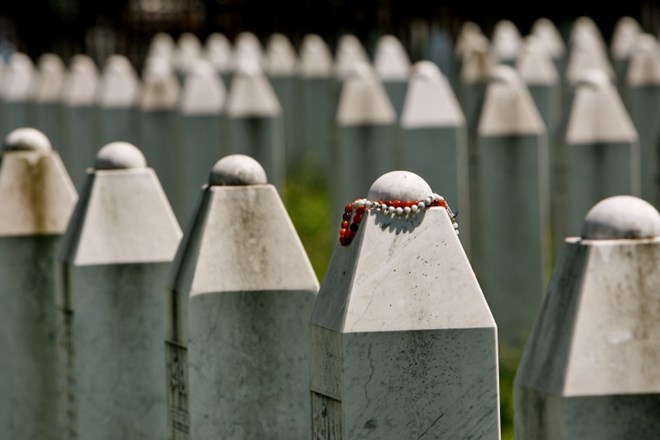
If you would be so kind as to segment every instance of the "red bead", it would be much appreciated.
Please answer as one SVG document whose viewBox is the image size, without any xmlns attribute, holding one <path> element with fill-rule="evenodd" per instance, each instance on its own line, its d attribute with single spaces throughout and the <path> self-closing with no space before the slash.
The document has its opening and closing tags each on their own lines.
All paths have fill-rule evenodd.
<svg viewBox="0 0 660 440">
<path fill-rule="evenodd" d="M 441 200 L 437 199 L 433 201 L 432 206 L 441 206 Z"/>
<path fill-rule="evenodd" d="M 405 201 L 403 202 L 402 203 L 402 207 L 410 207 L 412 206 L 412 202 L 410 201 Z"/>
<path fill-rule="evenodd" d="M 354 238 L 355 234 L 355 232 L 349 229 L 346 232 L 345 238 L 353 240 L 352 239 Z"/>
<path fill-rule="evenodd" d="M 346 221 L 350 221 L 351 219 L 351 214 L 349 213 L 344 213 L 342 217 L 343 220 Z"/>
<path fill-rule="evenodd" d="M 341 224 L 341 228 L 344 229 L 348 228 L 349 224 L 349 222 L 347 221 L 343 221 Z"/>
<path fill-rule="evenodd" d="M 356 209 L 356 215 L 360 215 L 360 216 L 364 214 L 365 213 L 365 209 L 364 207 L 360 207 Z"/>
<path fill-rule="evenodd" d="M 356 224 L 360 224 L 362 219 L 362 215 L 356 214 L 353 218 L 353 223 Z"/>
<path fill-rule="evenodd" d="M 349 241 L 348 243 L 345 237 L 340 237 L 339 241 L 342 246 L 346 246 L 351 243 Z"/>
<path fill-rule="evenodd" d="M 356 233 L 359 227 L 360 226 L 356 223 L 352 223 L 350 226 L 350 231 L 354 233 L 355 231 Z"/>
<path fill-rule="evenodd" d="M 447 208 L 448 206 L 445 200 L 441 200 L 441 206 Z"/>
<path fill-rule="evenodd" d="M 395 208 L 397 208 L 401 207 L 401 201 L 397 200 L 396 200 L 392 202 L 392 206 Z"/>
<path fill-rule="evenodd" d="M 352 212 L 353 209 L 352 204 L 351 205 L 350 203 L 345 206 L 345 213 L 349 213 Z"/>
<path fill-rule="evenodd" d="M 342 228 L 339 233 L 340 237 L 345 237 L 347 233 L 348 229 L 346 228 Z"/>
</svg>

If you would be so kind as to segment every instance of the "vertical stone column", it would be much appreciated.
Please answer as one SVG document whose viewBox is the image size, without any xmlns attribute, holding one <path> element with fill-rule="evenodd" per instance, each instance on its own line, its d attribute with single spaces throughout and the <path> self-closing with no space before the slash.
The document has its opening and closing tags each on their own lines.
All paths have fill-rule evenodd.
<svg viewBox="0 0 660 440">
<path fill-rule="evenodd" d="M 100 81 L 98 94 L 99 126 L 98 145 L 104 145 L 111 142 L 121 141 L 131 143 L 136 141 L 138 132 L 137 121 L 137 112 L 136 108 L 139 101 L 141 85 L 136 73 L 129 60 L 122 55 L 112 55 L 106 60 Z"/>
<path fill-rule="evenodd" d="M 65 74 L 65 67 L 61 58 L 54 54 L 43 54 L 38 61 L 38 83 L 35 90 L 34 103 L 35 101 L 35 127 L 44 133 L 53 144 L 59 147 L 61 146 L 63 137 L 62 118 L 62 105 L 60 101 Z"/>
<path fill-rule="evenodd" d="M 601 439 L 605 440 L 654 438 L 660 430 L 660 421 L 657 410 L 660 400 L 660 371 L 656 367 L 660 359 L 660 328 L 657 324 L 660 318 L 660 214 L 648 203 L 631 196 L 616 196 L 601 201 L 588 212 L 580 236 L 566 239 L 541 311 L 523 357 L 515 382 L 515 436 L 520 439 L 554 440 L 577 439 Z"/>
<path fill-rule="evenodd" d="M 373 65 L 377 75 L 381 80 L 398 118 L 401 114 L 408 86 L 411 69 L 411 63 L 405 48 L 397 38 L 391 35 L 386 35 L 379 38 L 376 48 Z"/>
<path fill-rule="evenodd" d="M 308 322 L 318 283 L 301 243 L 274 187 L 268 184 L 263 168 L 250 157 L 231 154 L 217 162 L 202 193 L 190 226 L 180 246 L 170 287 L 167 336 L 169 379 L 169 439 L 189 438 L 201 440 L 215 438 L 248 439 L 309 439 L 309 417 Z M 186 418 L 188 406 L 190 411 L 189 430 Z"/>
<path fill-rule="evenodd" d="M 374 182 L 367 196 L 346 207 L 347 223 L 358 224 L 357 231 L 343 237 L 334 254 L 314 307 L 311 324 L 311 382 L 312 438 L 337 440 L 362 439 L 500 438 L 497 375 L 497 337 L 495 323 L 454 229 L 451 213 L 423 179 L 409 172 L 395 171 L 384 175 Z M 402 206 L 394 206 L 405 201 L 418 203 Z"/>
<path fill-rule="evenodd" d="M 23 128 L 12 131 L 5 139 L 0 164 L 0 308 L 5 315 L 0 322 L 0 390 L 0 430 L 7 439 L 31 439 L 60 440 L 66 439 L 63 420 L 60 416 L 65 392 L 58 348 L 58 336 L 55 275 L 56 247 L 64 231 L 77 199 L 77 194 L 58 155 L 52 149 L 49 141 L 40 131 Z"/>
<path fill-rule="evenodd" d="M 143 154 L 131 144 L 118 142 L 106 145 L 98 153 L 60 249 L 63 289 L 59 305 L 63 317 L 65 345 L 68 357 L 69 397 L 69 438 L 92 439 L 120 439 L 138 438 L 160 440 L 166 438 L 166 398 L 165 353 L 163 341 L 165 330 L 165 307 L 163 291 L 166 284 L 166 275 L 181 237 L 181 232 L 154 171 L 147 167 Z"/>
</svg>

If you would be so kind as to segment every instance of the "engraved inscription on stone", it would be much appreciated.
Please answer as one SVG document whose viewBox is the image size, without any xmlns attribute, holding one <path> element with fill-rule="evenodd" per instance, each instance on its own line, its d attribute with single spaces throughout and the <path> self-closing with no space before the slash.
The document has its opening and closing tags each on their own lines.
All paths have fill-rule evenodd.
<svg viewBox="0 0 660 440">
<path fill-rule="evenodd" d="M 168 422 L 169 440 L 189 440 L 189 435 L 187 380 L 187 352 L 185 347 L 175 342 L 166 341 L 166 355 L 168 399 Z"/>
<path fill-rule="evenodd" d="M 341 402 L 324 395 L 312 391 L 311 396 L 312 424 L 312 440 L 341 440 Z"/>
</svg>

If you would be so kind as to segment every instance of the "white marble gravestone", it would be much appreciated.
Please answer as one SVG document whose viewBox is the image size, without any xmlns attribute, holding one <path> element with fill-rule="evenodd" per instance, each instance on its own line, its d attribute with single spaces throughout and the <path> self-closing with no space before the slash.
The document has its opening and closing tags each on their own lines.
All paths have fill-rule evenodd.
<svg viewBox="0 0 660 440">
<path fill-rule="evenodd" d="M 108 143 L 117 141 L 130 142 L 135 142 L 137 135 L 137 113 L 136 108 L 139 101 L 141 87 L 139 78 L 129 60 L 122 55 L 111 55 L 105 62 L 99 85 L 98 96 L 99 117 L 98 126 L 99 131 L 98 140 L 98 145 L 104 145 Z"/>
<path fill-rule="evenodd" d="M 88 166 L 93 163 L 95 154 L 98 148 L 97 133 L 97 113 L 96 109 L 99 78 L 98 70 L 90 56 L 78 54 L 72 58 L 69 69 L 66 75 L 61 95 L 63 118 L 62 158 L 76 187 L 80 191 L 85 180 L 85 171 Z"/>
<path fill-rule="evenodd" d="M 569 53 L 564 74 L 565 78 L 569 85 L 574 86 L 580 79 L 585 70 L 598 69 L 602 70 L 610 79 L 614 79 L 615 73 L 609 61 L 607 54 L 606 47 L 601 34 L 594 22 L 587 18 L 582 17 L 574 23 L 572 30 L 569 47 Z"/>
<path fill-rule="evenodd" d="M 337 440 L 362 439 L 379 440 L 461 438 L 500 439 L 499 426 L 496 325 L 454 229 L 450 216 L 444 207 L 433 207 L 410 215 L 395 216 L 372 210 L 363 214 L 360 226 L 351 244 L 347 246 L 337 245 L 314 308 L 310 328 L 312 438 Z M 431 196 L 431 189 L 423 179 L 409 172 L 395 171 L 384 175 L 374 182 L 367 196 L 368 200 L 421 200 Z"/>
<path fill-rule="evenodd" d="M 6 136 L 8 133 L 17 128 L 30 126 L 32 123 L 32 118 L 30 112 L 30 105 L 34 95 L 34 89 L 37 83 L 37 77 L 34 66 L 30 58 L 24 53 L 16 52 L 11 55 L 6 66 L 3 71 L 0 83 L 0 102 L 2 106 L 0 109 L 0 136 Z"/>
<path fill-rule="evenodd" d="M 233 70 L 232 59 L 232 48 L 229 39 L 223 34 L 215 32 L 209 35 L 206 41 L 204 53 L 204 57 L 213 65 L 225 84 L 229 84 L 231 80 L 231 75 Z"/>
<path fill-rule="evenodd" d="M 631 53 L 625 78 L 624 92 L 628 110 L 639 136 L 641 165 L 641 197 L 660 208 L 660 116 L 660 63 L 660 46 L 657 39 L 649 34 L 642 34 L 636 41 Z"/>
<path fill-rule="evenodd" d="M 177 74 L 180 79 L 184 78 L 188 71 L 198 59 L 203 58 L 203 48 L 199 39 L 195 34 L 188 32 L 184 32 L 179 37 L 172 56 L 172 64 Z"/>
<path fill-rule="evenodd" d="M 541 117 L 523 81 L 512 67 L 502 65 L 494 68 L 486 93 L 478 129 L 478 141 L 480 161 L 481 205 L 481 240 L 472 247 L 478 257 L 477 276 L 481 283 L 498 326 L 500 342 L 511 348 L 522 348 L 531 329 L 540 305 L 546 281 L 546 266 L 550 256 L 548 242 L 550 219 L 548 144 L 547 133 Z"/>
<path fill-rule="evenodd" d="M 254 33 L 245 31 L 238 34 L 235 39 L 232 57 L 232 63 L 234 71 L 236 71 L 243 68 L 244 63 L 247 63 L 250 67 L 255 61 L 260 68 L 264 69 L 265 57 L 262 45 L 258 38 Z"/>
<path fill-rule="evenodd" d="M 53 152 L 49 140 L 39 131 L 29 128 L 22 128 L 13 131 L 6 137 L 0 162 L 0 309 L 7 315 L 0 322 L 0 389 L 0 430 L 5 438 L 57 440 L 65 439 L 61 407 L 64 395 L 63 376 L 57 344 L 57 322 L 55 269 L 56 247 L 65 229 L 77 199 L 74 187 L 57 153 Z"/>
<path fill-rule="evenodd" d="M 369 58 L 362 44 L 356 36 L 348 34 L 345 34 L 340 37 L 337 43 L 335 55 L 335 74 L 340 81 L 351 71 L 356 63 L 369 63 Z"/>
<path fill-rule="evenodd" d="M 192 215 L 200 187 L 205 182 L 209 167 L 228 150 L 226 135 L 225 131 L 226 127 L 223 111 L 226 98 L 226 89 L 215 69 L 208 61 L 200 59 L 189 70 L 183 87 L 179 109 L 181 126 L 181 141 L 179 145 L 178 162 L 182 172 L 179 184 L 183 186 L 182 205 L 174 207 L 179 218 L 184 222 Z"/>
<path fill-rule="evenodd" d="M 52 144 L 59 148 L 62 141 L 62 107 L 60 99 L 65 75 L 65 66 L 61 58 L 54 54 L 47 53 L 39 57 L 38 64 L 38 83 L 34 92 L 35 118 L 35 127 L 44 133 L 48 138 Z"/>
<path fill-rule="evenodd" d="M 619 81 L 619 85 L 622 86 L 625 78 L 629 60 L 638 37 L 643 33 L 640 24 L 633 17 L 622 17 L 617 22 L 613 32 L 610 47 L 610 51 L 611 57 L 614 63 L 614 68 L 616 76 Z"/>
<path fill-rule="evenodd" d="M 514 65 L 520 53 L 523 43 L 521 34 L 515 24 L 509 20 L 501 20 L 495 25 L 492 37 L 492 43 L 491 47 L 493 52 L 493 56 L 498 64 Z"/>
<path fill-rule="evenodd" d="M 166 277 L 181 236 L 181 231 L 153 169 L 147 167 L 143 154 L 130 143 L 116 142 L 104 146 L 97 154 L 94 168 L 88 171 L 87 181 L 60 248 L 63 290 L 58 302 L 63 318 L 63 344 L 68 356 L 69 397 L 68 408 L 70 437 L 84 439 L 148 439 L 161 440 L 166 438 L 166 391 L 164 334 L 165 330 L 165 307 L 163 291 L 166 285 Z"/>
<path fill-rule="evenodd" d="M 380 79 L 397 114 L 401 115 L 411 70 L 411 63 L 405 48 L 402 44 L 395 36 L 389 35 L 383 35 L 378 41 L 374 57 L 374 69 Z"/>
<path fill-rule="evenodd" d="M 589 439 L 613 440 L 655 438 L 660 430 L 657 408 L 660 403 L 660 370 L 656 367 L 660 361 L 660 328 L 657 324 L 660 318 L 660 213 L 647 202 L 630 196 L 616 196 L 601 201 L 590 210 L 583 225 L 581 236 L 566 239 L 541 311 L 516 376 L 514 393 L 516 438 L 544 440 Z"/>
<path fill-rule="evenodd" d="M 450 205 L 459 211 L 462 226 L 461 241 L 468 252 L 470 248 L 469 237 L 469 189 L 467 136 L 464 116 L 456 98 L 447 79 L 431 61 L 420 61 L 414 65 L 400 121 L 402 132 L 402 167 L 421 176 L 434 188 L 441 192 Z"/>
<path fill-rule="evenodd" d="M 279 188 L 284 184 L 286 165 L 282 112 L 282 108 L 274 91 L 256 59 L 244 59 L 237 68 L 229 93 L 226 109 L 228 125 L 229 148 L 227 152 L 245 154 L 256 159 L 264 168 L 272 184 Z"/>
<path fill-rule="evenodd" d="M 310 263 L 275 188 L 267 183 L 265 171 L 254 159 L 241 155 L 229 155 L 217 162 L 213 168 L 207 185 L 202 189 L 197 207 L 178 252 L 170 286 L 167 335 L 170 408 L 169 439 L 187 438 L 188 427 L 186 417 L 187 405 L 190 411 L 189 438 L 199 440 L 215 438 L 247 439 L 308 439 L 310 430 L 309 405 L 308 323 L 318 284 Z M 185 367 L 190 378 L 188 387 Z"/>
<path fill-rule="evenodd" d="M 565 67 L 566 46 L 557 28 L 552 21 L 546 18 L 539 18 L 532 24 L 531 35 L 539 37 L 548 49 L 555 64 L 557 71 L 561 74 L 563 74 Z"/>
</svg>

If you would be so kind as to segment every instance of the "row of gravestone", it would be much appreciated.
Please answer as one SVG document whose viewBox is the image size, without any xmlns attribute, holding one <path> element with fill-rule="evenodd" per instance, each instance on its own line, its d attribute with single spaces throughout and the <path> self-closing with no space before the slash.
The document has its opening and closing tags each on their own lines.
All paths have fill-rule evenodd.
<svg viewBox="0 0 660 440">
<path fill-rule="evenodd" d="M 275 188 L 267 183 L 264 169 L 248 156 L 228 155 L 214 165 L 183 236 L 155 174 L 136 147 L 118 141 L 100 149 L 79 198 L 48 138 L 32 128 L 13 131 L 4 143 L 0 173 L 0 308 L 5 314 L 0 329 L 0 429 L 12 439 L 131 438 L 157 439 L 262 438 L 316 439 L 499 438 L 497 327 L 456 232 L 452 211 L 421 177 L 406 171 L 390 172 L 376 179 L 366 195 L 345 207 L 341 235 L 321 289 Z M 580 237 L 567 239 L 517 377 L 515 393 L 516 434 L 519 439 L 653 438 L 660 428 L 658 375 L 660 300 L 660 214 L 650 204 L 628 195 L 600 201 L 587 215 Z"/>
<path fill-rule="evenodd" d="M 313 102 L 299 125 L 314 130 L 315 145 L 329 144 L 333 129 L 327 117 L 325 129 L 319 129 L 306 115 L 337 114 L 336 148 L 322 147 L 332 190 L 333 213 L 355 197 L 366 192 L 378 175 L 402 167 L 422 176 L 458 210 L 463 227 L 461 237 L 501 328 L 503 343 L 521 349 L 529 333 L 545 289 L 553 239 L 556 254 L 563 236 L 576 234 L 588 209 L 601 198 L 617 194 L 639 194 L 640 171 L 646 186 L 657 187 L 656 168 L 660 121 L 652 109 L 659 104 L 657 80 L 660 73 L 657 43 L 640 37 L 642 49 L 629 69 L 645 86 L 628 90 L 629 108 L 640 133 L 639 137 L 603 68 L 577 74 L 579 62 L 597 48 L 595 31 L 576 24 L 573 40 L 591 42 L 567 63 L 575 84 L 556 146 L 539 110 L 557 91 L 527 88 L 524 83 L 554 71 L 548 58 L 545 67 L 539 46 L 531 62 L 521 54 L 517 73 L 508 66 L 490 66 L 486 38 L 468 27 L 460 44 L 463 72 L 468 72 L 461 92 L 467 123 L 447 81 L 431 62 L 417 63 L 409 80 L 399 80 L 397 88 L 384 74 L 411 70 L 403 62 L 405 51 L 392 37 L 385 38 L 374 64 L 384 83 L 380 82 L 358 41 L 347 37 L 338 46 L 336 68 L 345 74 L 341 94 L 332 73 L 332 62 L 322 40 L 313 38 L 305 47 L 322 47 L 316 52 L 325 53 L 326 77 L 317 77 L 317 70 L 302 82 Z M 85 167 L 93 161 L 93 146 L 109 140 L 131 138 L 129 127 L 139 121 L 139 143 L 161 179 L 180 222 L 188 218 L 194 207 L 196 192 L 209 163 L 226 149 L 249 154 L 262 162 L 272 183 L 283 181 L 283 141 L 278 101 L 259 68 L 260 43 L 246 34 L 235 43 L 238 68 L 225 104 L 224 90 L 215 70 L 199 59 L 186 78 L 182 99 L 177 98 L 178 83 L 173 68 L 181 65 L 171 43 L 168 50 L 156 37 L 145 71 L 139 118 L 134 117 L 137 78 L 123 57 L 110 58 L 99 88 L 90 60 L 76 57 L 70 70 L 71 97 L 63 106 L 37 104 L 38 112 L 51 112 L 41 119 L 74 135 L 62 142 L 65 162 L 81 189 Z M 295 53 L 276 47 L 290 47 L 283 36 L 273 39 L 269 68 L 273 87 L 277 84 L 273 71 L 278 54 L 288 53 L 289 66 L 295 66 Z M 99 104 L 99 124 L 109 138 L 97 143 L 93 121 L 97 96 L 108 98 L 109 104 Z M 387 90 L 401 97 L 400 129 Z M 224 104 L 229 135 L 224 141 L 220 113 Z M 5 115 L 18 115 L 17 102 L 5 102 Z M 39 84 L 48 85 L 54 77 L 45 66 Z M 179 53 L 186 44 L 190 37 L 181 39 Z M 601 49 L 596 59 L 607 60 Z M 501 252 L 511 256 L 509 260 L 500 259 Z M 655 198 L 641 191 L 651 202 Z"/>
</svg>

